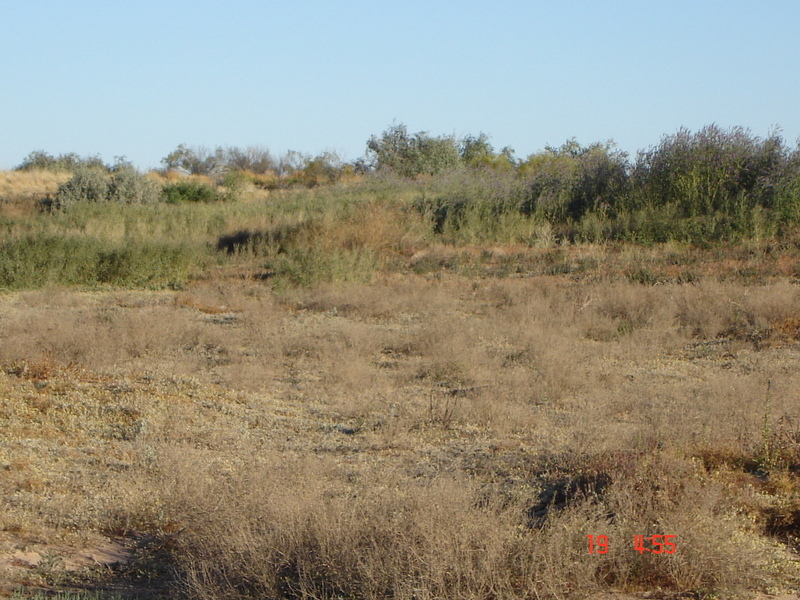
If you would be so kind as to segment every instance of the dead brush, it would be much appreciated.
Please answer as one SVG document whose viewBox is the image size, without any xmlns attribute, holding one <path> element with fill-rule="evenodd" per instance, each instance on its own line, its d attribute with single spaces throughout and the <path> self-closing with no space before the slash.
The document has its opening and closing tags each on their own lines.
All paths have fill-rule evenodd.
<svg viewBox="0 0 800 600">
<path fill-rule="evenodd" d="M 176 291 L 46 292 L 0 296 L 1 363 L 16 372 L 0 375 L 0 418 L 11 435 L 0 435 L 0 461 L 12 467 L 0 481 L 5 534 L 24 535 L 43 521 L 54 536 L 68 529 L 169 536 L 169 551 L 185 592 L 196 598 L 440 599 L 579 600 L 610 590 L 730 598 L 769 588 L 792 563 L 788 548 L 797 532 L 797 419 L 794 390 L 800 386 L 797 351 L 790 343 L 755 349 L 750 343 L 717 338 L 739 303 L 763 326 L 800 314 L 792 286 L 776 283 L 747 287 L 708 278 L 696 285 L 643 286 L 620 279 L 540 276 L 491 279 L 382 274 L 369 284 L 335 283 L 275 292 L 271 281 L 234 281 L 221 272 Z M 677 535 L 678 555 L 641 554 L 632 547 L 634 535 Z M 609 537 L 608 554 L 589 554 L 588 535 Z M 74 383 L 90 376 L 68 371 L 71 361 L 111 381 Z M 594 325 L 614 334 L 594 340 L 584 333 Z M 771 472 L 758 472 L 758 458 L 772 457 Z M 224 306 L 238 309 L 234 319 L 218 318 Z M 616 329 L 623 320 L 636 324 L 624 335 Z M 764 381 L 774 382 L 767 410 Z M 31 382 L 41 380 L 43 393 L 31 393 Z"/>
<path fill-rule="evenodd" d="M 214 304 L 204 301 L 186 293 L 181 293 L 175 296 L 174 303 L 176 307 L 182 307 L 194 309 L 202 313 L 213 315 L 235 312 L 239 312 L 242 310 L 235 307 L 230 307 L 226 305 Z"/>
<path fill-rule="evenodd" d="M 284 469 L 252 470 L 246 477 L 235 476 L 202 497 L 215 500 L 215 509 L 191 513 L 179 553 L 185 588 L 197 598 L 269 596 L 332 598 L 349 597 L 376 600 L 389 597 L 405 600 L 422 597 L 456 597 L 475 598 L 498 594 L 505 598 L 527 598 L 536 585 L 537 570 L 531 558 L 538 555 L 537 537 L 521 526 L 519 505 L 503 507 L 493 502 L 476 506 L 474 485 L 458 474 L 414 482 L 398 479 L 396 473 L 371 470 L 365 474 L 377 487 L 352 487 L 329 463 L 305 460 L 291 467 L 296 474 L 291 487 L 276 485 L 285 474 Z M 171 504 L 179 513 L 198 503 L 200 489 L 187 489 L 192 499 L 189 504 Z M 210 478 L 193 478 L 207 489 Z"/>
<path fill-rule="evenodd" d="M 36 381 L 45 381 L 55 376 L 62 367 L 56 364 L 50 356 L 47 355 L 42 359 L 34 361 L 20 360 L 15 361 L 5 369 L 7 373 L 25 379 Z"/>
<path fill-rule="evenodd" d="M 547 550 L 542 557 L 548 572 L 562 572 L 562 587 L 555 590 L 569 598 L 567 590 L 581 580 L 629 591 L 651 590 L 658 587 L 680 591 L 714 590 L 723 597 L 735 597 L 746 589 L 761 585 L 769 565 L 780 552 L 768 543 L 748 535 L 750 520 L 728 502 L 723 485 L 694 471 L 691 462 L 669 459 L 656 453 L 641 455 L 613 466 L 617 459 L 600 458 L 600 464 L 607 464 L 612 470 L 595 476 L 581 475 L 559 479 L 542 494 L 550 503 L 538 511 L 537 522 Z M 654 553 L 649 541 L 653 535 L 670 535 L 677 548 L 674 553 Z M 595 539 L 600 535 L 608 537 L 608 553 L 591 555 L 586 549 L 587 535 Z M 635 536 L 642 536 L 647 550 L 639 552 L 634 546 Z M 727 515 L 723 521 L 718 518 L 721 513 Z"/>
<path fill-rule="evenodd" d="M 435 391 L 431 391 L 428 396 L 427 415 L 427 419 L 428 423 L 446 430 L 450 429 L 453 425 L 459 408 L 458 397 L 457 393 Z"/>
<path fill-rule="evenodd" d="M 800 340 L 800 319 L 796 316 L 787 316 L 772 322 L 769 326 L 770 337 L 783 342 L 792 343 Z"/>
<path fill-rule="evenodd" d="M 5 368 L 5 372 L 20 378 L 32 381 L 38 384 L 43 384 L 52 379 L 69 379 L 86 383 L 92 383 L 108 381 L 108 377 L 101 374 L 91 372 L 85 365 L 72 361 L 65 363 L 59 362 L 51 353 L 46 353 L 42 358 L 28 360 L 24 359 L 14 361 Z"/>
</svg>

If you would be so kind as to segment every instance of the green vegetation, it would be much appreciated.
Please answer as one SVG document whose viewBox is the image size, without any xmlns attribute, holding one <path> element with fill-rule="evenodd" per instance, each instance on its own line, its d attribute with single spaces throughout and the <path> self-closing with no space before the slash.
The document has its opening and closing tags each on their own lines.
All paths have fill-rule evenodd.
<svg viewBox="0 0 800 600">
<path fill-rule="evenodd" d="M 35 170 L 54 171 L 75 171 L 82 168 L 95 168 L 106 169 L 108 168 L 99 157 L 95 156 L 89 157 L 81 157 L 74 153 L 68 153 L 55 156 L 41 150 L 30 153 L 16 169 L 19 171 L 31 171 Z"/>
<path fill-rule="evenodd" d="M 597 242 L 614 240 L 647 243 L 674 241 L 700 243 L 777 235 L 798 222 L 800 195 L 800 150 L 791 151 L 776 133 L 762 139 L 741 128 L 725 130 L 711 124 L 694 134 L 685 129 L 664 137 L 659 145 L 640 153 L 633 162 L 610 142 L 582 146 L 573 139 L 558 148 L 551 147 L 518 161 L 507 148 L 496 154 L 485 135 L 464 138 L 461 142 L 449 137 L 433 138 L 424 133 L 409 135 L 403 125 L 390 127 L 380 138 L 373 136 L 368 145 L 378 171 L 389 171 L 405 177 L 439 174 L 416 204 L 432 221 L 435 233 L 451 235 L 468 227 L 484 231 L 482 235 L 467 234 L 469 239 L 485 238 L 500 215 L 517 214 L 550 224 L 562 240 Z"/>
<path fill-rule="evenodd" d="M 122 159 L 108 166 L 98 159 L 32 152 L 18 168 L 18 184 L 8 172 L 4 186 L 10 191 L 0 216 L 0 286 L 11 288 L 35 287 L 51 283 L 71 285 L 180 286 L 215 265 L 250 263 L 250 267 L 291 286 L 328 281 L 367 281 L 379 270 L 450 268 L 469 273 L 482 272 L 481 259 L 456 250 L 470 245 L 509 244 L 540 248 L 569 243 L 678 243 L 705 246 L 742 240 L 790 239 L 800 218 L 800 149 L 791 150 L 775 132 L 762 139 L 741 128 L 725 130 L 713 125 L 694 133 L 681 129 L 631 160 L 610 142 L 583 146 L 573 139 L 518 160 L 510 148 L 496 151 L 485 134 L 463 137 L 410 134 L 401 123 L 368 140 L 366 158 L 347 165 L 331 152 L 312 157 L 291 151 L 278 160 L 262 148 L 195 149 L 182 145 L 163 160 L 166 172 L 142 174 Z M 31 177 L 49 170 L 73 173 L 54 193 L 33 189 L 38 180 L 53 186 L 52 179 Z M 423 257 L 408 261 L 416 253 L 443 246 L 455 249 L 450 259 Z M 525 267 L 508 263 L 499 268 L 505 273 L 517 272 Z"/>
<path fill-rule="evenodd" d="M 87 286 L 108 285 L 126 287 L 177 287 L 187 282 L 202 264 L 203 251 L 184 244 L 146 242 L 116 245 L 91 237 L 66 237 L 41 234 L 16 238 L 0 242 L 0 287 L 15 289 L 36 288 L 50 284 Z"/>
<path fill-rule="evenodd" d="M 60 186 L 53 200 L 53 207 L 61 209 L 65 209 L 76 203 L 83 202 L 109 202 L 129 204 L 152 204 L 160 201 L 162 192 L 157 183 L 138 171 L 128 164 L 123 163 L 115 166 L 107 173 L 99 169 L 82 167 L 76 170 L 72 178 Z"/>
<path fill-rule="evenodd" d="M 411 135 L 403 123 L 391 127 L 379 137 L 372 136 L 367 144 L 368 151 L 374 158 L 375 165 L 380 169 L 390 170 L 403 177 L 413 177 L 423 174 L 431 175 L 456 167 L 459 163 L 458 143 L 454 137 L 433 137 L 424 132 Z"/>
<path fill-rule="evenodd" d="M 162 191 L 166 202 L 172 203 L 185 202 L 212 202 L 219 201 L 222 197 L 215 187 L 209 184 L 198 181 L 190 180 L 182 180 L 164 186 Z"/>
</svg>

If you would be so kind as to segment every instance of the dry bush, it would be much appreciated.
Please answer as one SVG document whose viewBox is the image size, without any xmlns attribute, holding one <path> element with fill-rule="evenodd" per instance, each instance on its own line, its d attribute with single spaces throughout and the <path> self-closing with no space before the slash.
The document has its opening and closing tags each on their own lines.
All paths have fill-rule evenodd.
<svg viewBox="0 0 800 600">
<path fill-rule="evenodd" d="M 160 503 L 167 508 L 170 527 L 182 531 L 177 548 L 184 584 L 192 597 L 436 598 L 440 597 L 575 598 L 610 587 L 627 590 L 662 589 L 713 591 L 722 597 L 735 597 L 746 589 L 762 585 L 781 556 L 778 549 L 752 535 L 749 519 L 733 510 L 725 491 L 689 463 L 655 455 L 593 457 L 589 461 L 609 474 L 606 487 L 572 488 L 563 497 L 549 496 L 544 521 L 530 522 L 531 491 L 510 502 L 508 494 L 476 487 L 474 482 L 455 473 L 439 473 L 433 478 L 409 480 L 397 471 L 368 465 L 346 465 L 330 459 L 310 457 L 288 461 L 259 456 L 238 473 L 224 463 L 205 463 L 201 455 L 182 452 L 163 461 Z M 639 554 L 633 549 L 633 535 L 676 535 L 678 551 L 671 555 Z M 608 535 L 612 547 L 607 555 L 588 554 L 587 535 Z"/>
<path fill-rule="evenodd" d="M 308 459 L 293 463 L 251 465 L 246 474 L 223 481 L 207 474 L 199 488 L 169 482 L 169 489 L 180 489 L 188 495 L 168 502 L 179 510 L 176 518 L 188 528 L 181 549 L 186 587 L 194 597 L 335 597 L 384 598 L 485 597 L 489 594 L 524 598 L 530 558 L 522 555 L 527 549 L 519 511 L 495 506 L 476 507 L 470 482 L 446 476 L 432 482 L 409 483 L 393 474 L 374 470 L 362 474 L 366 485 L 347 483 L 354 478 L 329 461 Z M 173 475 L 180 479 L 187 468 L 177 464 Z M 197 506 L 199 498 L 214 506 Z"/>
<path fill-rule="evenodd" d="M 325 221 L 319 237 L 324 246 L 330 248 L 355 248 L 368 247 L 379 253 L 398 252 L 409 246 L 420 243 L 424 229 L 422 221 L 417 215 L 399 206 L 385 203 L 369 202 L 359 205 L 348 214 L 337 215 Z"/>
</svg>

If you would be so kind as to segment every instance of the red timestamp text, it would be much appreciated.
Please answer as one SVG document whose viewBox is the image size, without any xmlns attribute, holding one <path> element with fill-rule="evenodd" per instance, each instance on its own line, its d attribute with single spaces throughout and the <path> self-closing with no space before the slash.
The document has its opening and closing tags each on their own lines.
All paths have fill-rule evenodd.
<svg viewBox="0 0 800 600">
<path fill-rule="evenodd" d="M 633 549 L 641 554 L 647 553 L 658 554 L 674 554 L 677 550 L 676 535 L 668 535 L 658 534 L 649 536 L 641 535 L 634 535 L 633 544 Z M 588 535 L 588 549 L 590 554 L 606 554 L 609 550 L 609 537 L 605 535 Z"/>
</svg>

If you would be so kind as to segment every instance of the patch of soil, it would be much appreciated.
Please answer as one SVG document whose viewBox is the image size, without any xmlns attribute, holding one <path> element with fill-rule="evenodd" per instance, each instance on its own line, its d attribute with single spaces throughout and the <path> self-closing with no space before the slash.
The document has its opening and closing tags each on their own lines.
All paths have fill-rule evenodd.
<svg viewBox="0 0 800 600">
<path fill-rule="evenodd" d="M 57 579 L 71 579 L 77 575 L 99 569 L 109 571 L 125 567 L 136 560 L 131 540 L 102 538 L 95 542 L 79 548 L 49 543 L 35 543 L 22 539 L 5 539 L 0 544 L 0 596 L 9 596 L 21 586 L 39 590 L 53 591 L 53 581 Z"/>
</svg>

